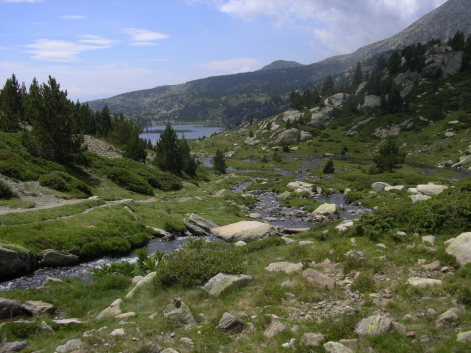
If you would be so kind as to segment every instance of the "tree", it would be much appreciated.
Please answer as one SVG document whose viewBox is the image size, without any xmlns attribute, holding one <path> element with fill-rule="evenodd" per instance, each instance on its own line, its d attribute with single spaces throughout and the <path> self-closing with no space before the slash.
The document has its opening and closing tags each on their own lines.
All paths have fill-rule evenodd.
<svg viewBox="0 0 471 353">
<path fill-rule="evenodd" d="M 0 92 L 0 110 L 2 113 L 0 116 L 0 130 L 7 132 L 17 132 L 19 129 L 19 124 L 21 120 L 23 120 L 24 113 L 22 100 L 23 96 L 22 91 L 14 74 L 9 78 L 7 79 L 3 88 Z"/>
<path fill-rule="evenodd" d="M 388 66 L 388 70 L 391 75 L 394 75 L 398 73 L 400 69 L 402 60 L 402 58 L 398 51 L 394 51 L 396 52 L 392 53 L 389 59 Z"/>
<path fill-rule="evenodd" d="M 224 153 L 219 149 L 218 148 L 215 155 L 213 158 L 213 168 L 223 174 L 225 174 L 228 167 L 225 162 L 225 160 Z"/>
<path fill-rule="evenodd" d="M 355 68 L 355 69 L 352 80 L 352 84 L 353 88 L 357 88 L 363 81 L 363 73 L 362 66 L 360 62 L 358 62 Z"/>
<path fill-rule="evenodd" d="M 184 136 L 177 142 L 177 147 L 179 157 L 179 161 L 180 165 L 179 166 L 180 170 L 191 176 L 195 176 L 198 165 L 194 156 L 191 155 L 190 148 Z"/>
<path fill-rule="evenodd" d="M 380 173 L 386 172 L 390 173 L 394 172 L 394 169 L 400 168 L 400 164 L 403 164 L 405 160 L 406 154 L 400 150 L 399 146 L 397 146 L 393 140 L 388 140 L 380 147 L 379 154 L 374 157 L 374 161 Z"/>
<path fill-rule="evenodd" d="M 129 140 L 124 147 L 123 157 L 132 159 L 136 161 L 145 163 L 147 157 L 146 146 L 146 142 L 139 137 L 141 130 L 139 126 L 134 126 L 131 131 Z"/>
<path fill-rule="evenodd" d="M 324 81 L 322 88 L 322 94 L 324 97 L 332 95 L 334 92 L 334 81 L 331 75 L 328 75 Z"/>
<path fill-rule="evenodd" d="M 325 165 L 323 169 L 323 173 L 326 174 L 333 174 L 335 171 L 334 164 L 332 159 L 329 159 Z"/>
</svg>

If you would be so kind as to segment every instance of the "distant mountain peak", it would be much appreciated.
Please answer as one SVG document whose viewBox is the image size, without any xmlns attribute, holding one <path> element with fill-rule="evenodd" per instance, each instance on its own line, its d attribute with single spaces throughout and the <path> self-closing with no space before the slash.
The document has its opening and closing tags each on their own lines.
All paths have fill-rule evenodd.
<svg viewBox="0 0 471 353">
<path fill-rule="evenodd" d="M 277 60 L 277 61 L 272 62 L 272 63 L 261 68 L 259 71 L 266 70 L 273 70 L 290 68 L 304 66 L 304 65 L 294 61 Z"/>
</svg>

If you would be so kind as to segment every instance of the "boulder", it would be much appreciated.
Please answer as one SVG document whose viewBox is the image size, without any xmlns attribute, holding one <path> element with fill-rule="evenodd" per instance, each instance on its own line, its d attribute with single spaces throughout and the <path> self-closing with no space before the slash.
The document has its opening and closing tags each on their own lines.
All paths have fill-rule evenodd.
<svg viewBox="0 0 471 353">
<path fill-rule="evenodd" d="M 320 343 L 324 340 L 325 336 L 319 333 L 304 333 L 301 340 L 301 345 L 304 346 L 309 347 L 313 347 L 320 346 Z"/>
<path fill-rule="evenodd" d="M 326 106 L 322 108 L 315 108 L 311 109 L 312 114 L 311 119 L 310 125 L 313 127 L 319 127 L 326 126 L 333 118 L 332 119 L 332 114 L 334 110 L 334 108 L 329 106 Z"/>
<path fill-rule="evenodd" d="M 456 341 L 457 342 L 468 344 L 470 344 L 471 342 L 471 331 L 465 331 L 467 332 L 462 332 L 458 333 Z"/>
<path fill-rule="evenodd" d="M 300 132 L 300 136 L 299 138 L 301 142 L 308 141 L 312 139 L 312 134 L 309 132 L 302 130 Z"/>
<path fill-rule="evenodd" d="M 155 272 L 150 272 L 150 273 L 141 279 L 135 286 L 126 296 L 125 298 L 132 298 L 137 290 L 139 288 L 147 284 L 148 283 L 152 282 L 152 280 L 156 277 L 157 273 Z"/>
<path fill-rule="evenodd" d="M 287 187 L 297 193 L 305 192 L 312 193 L 313 185 L 313 184 L 308 183 L 300 181 L 295 181 L 287 184 Z"/>
<path fill-rule="evenodd" d="M 409 197 L 413 203 L 415 203 L 428 200 L 432 198 L 431 197 L 426 195 L 420 194 L 412 194 L 414 195 L 410 195 Z"/>
<path fill-rule="evenodd" d="M 310 269 L 306 269 L 303 273 L 303 275 L 308 281 L 308 282 L 316 286 L 322 287 L 326 287 L 329 289 L 333 289 L 335 286 L 335 280 L 321 273 L 309 268 Z"/>
<path fill-rule="evenodd" d="M 437 195 L 444 191 L 446 189 L 448 189 L 448 186 L 434 184 L 432 183 L 428 183 L 430 184 L 422 185 L 418 185 L 416 189 L 420 193 L 426 195 L 432 196 Z"/>
<path fill-rule="evenodd" d="M 120 308 L 120 304 L 122 303 L 122 299 L 116 299 L 110 306 L 105 309 L 99 314 L 97 316 L 94 321 L 97 321 L 104 317 L 114 317 L 122 313 L 121 309 Z"/>
<path fill-rule="evenodd" d="M 444 243 L 447 245 L 446 252 L 451 255 L 454 256 L 460 265 L 463 266 L 471 262 L 471 232 L 466 232 L 461 234 L 457 237 L 449 240 Z"/>
<path fill-rule="evenodd" d="M 78 339 L 73 339 L 75 340 L 71 340 L 67 341 L 65 345 L 58 346 L 55 350 L 56 353 L 65 353 L 78 350 L 84 347 L 84 345 L 82 341 Z"/>
<path fill-rule="evenodd" d="M 179 353 L 179 352 L 171 348 L 168 348 L 163 350 L 159 353 Z"/>
<path fill-rule="evenodd" d="M 327 106 L 332 106 L 337 108 L 342 106 L 345 101 L 349 99 L 350 95 L 345 93 L 337 93 L 326 99 L 325 98 L 324 104 Z"/>
<path fill-rule="evenodd" d="M 211 229 L 211 231 L 215 236 L 224 240 L 228 242 L 233 242 L 242 241 L 249 242 L 258 240 L 266 238 L 272 236 L 279 235 L 278 231 L 272 226 L 268 224 L 256 221 L 241 221 L 236 223 L 235 223 L 224 226 Z"/>
<path fill-rule="evenodd" d="M 275 336 L 279 333 L 286 330 L 286 326 L 282 323 L 278 321 L 273 321 L 269 326 L 264 332 L 264 336 L 268 338 L 274 337 Z"/>
<path fill-rule="evenodd" d="M 301 271 L 303 266 L 302 263 L 298 263 L 282 262 L 278 262 L 276 263 L 272 263 L 265 267 L 265 271 L 266 270 L 270 272 L 283 272 L 287 274 L 290 274 L 299 271 Z"/>
<path fill-rule="evenodd" d="M 451 166 L 452 168 L 456 168 L 464 165 L 471 162 L 471 156 L 463 156 L 465 157 L 461 157 L 459 162 Z"/>
<path fill-rule="evenodd" d="M 0 352 L 3 353 L 9 353 L 18 352 L 26 348 L 28 344 L 27 342 L 21 342 L 17 341 L 13 342 L 8 342 L 0 340 Z"/>
<path fill-rule="evenodd" d="M 293 122 L 303 117 L 304 115 L 304 113 L 302 113 L 297 110 L 289 110 L 285 112 L 284 112 L 282 116 L 282 120 L 285 122 L 289 122 L 287 121 Z"/>
<path fill-rule="evenodd" d="M 329 341 L 323 345 L 325 352 L 332 353 L 353 353 L 353 351 L 349 348 L 342 344 L 338 342 Z"/>
<path fill-rule="evenodd" d="M 18 316 L 23 314 L 23 311 L 21 307 L 21 302 L 17 300 L 15 300 L 4 298 L 0 298 L 0 319 L 4 319 L 13 317 Z"/>
<path fill-rule="evenodd" d="M 367 318 L 362 319 L 360 323 L 356 327 L 355 331 L 359 336 L 372 335 L 378 335 L 391 329 L 393 321 L 387 317 L 379 315 L 375 315 Z"/>
<path fill-rule="evenodd" d="M 294 144 L 300 141 L 301 133 L 300 129 L 295 128 L 291 128 L 281 132 L 281 133 L 278 137 L 278 144 L 283 145 L 287 145 Z"/>
<path fill-rule="evenodd" d="M 21 307 L 23 310 L 31 315 L 36 315 L 48 312 L 52 312 L 54 310 L 54 306 L 51 304 L 45 302 L 39 301 L 28 301 L 21 305 Z"/>
<path fill-rule="evenodd" d="M 193 213 L 192 213 L 188 219 L 184 219 L 184 224 L 186 227 L 193 235 L 204 236 L 208 235 L 211 231 L 212 228 L 214 228 L 218 227 L 218 225 L 211 221 L 205 219 Z"/>
<path fill-rule="evenodd" d="M 73 266 L 79 264 L 79 257 L 70 253 L 56 250 L 52 249 L 48 249 L 41 252 L 38 256 L 38 265 L 41 267 L 56 267 Z"/>
<path fill-rule="evenodd" d="M 406 282 L 406 284 L 417 287 L 423 287 L 441 285 L 443 281 L 439 280 L 426 278 L 412 277 L 413 278 L 409 278 Z"/>
<path fill-rule="evenodd" d="M 381 97 L 376 95 L 366 95 L 363 103 L 362 108 L 372 108 L 379 107 L 381 104 Z"/>
<path fill-rule="evenodd" d="M 202 288 L 212 296 L 217 296 L 221 294 L 225 290 L 230 287 L 237 287 L 246 285 L 252 281 L 252 276 L 244 275 L 231 275 L 219 273 L 208 281 Z"/>
<path fill-rule="evenodd" d="M 436 327 L 440 327 L 445 326 L 452 325 L 456 324 L 458 320 L 458 316 L 454 310 L 450 309 L 445 312 L 438 317 L 435 321 L 435 323 Z"/>
<path fill-rule="evenodd" d="M 331 216 L 332 215 L 338 214 L 338 210 L 336 205 L 335 204 L 331 204 L 325 203 L 317 208 L 311 213 L 316 216 L 317 215 Z"/>
<path fill-rule="evenodd" d="M 0 281 L 1 281 L 20 276 L 28 273 L 36 269 L 37 265 L 36 260 L 36 256 L 28 250 L 20 246 L 16 245 L 4 244 L 0 244 Z"/>
<path fill-rule="evenodd" d="M 174 298 L 171 302 L 164 310 L 164 317 L 169 318 L 175 321 L 179 325 L 189 328 L 195 325 L 196 321 L 189 307 L 179 298 Z"/>
<path fill-rule="evenodd" d="M 371 188 L 376 191 L 383 191 L 386 187 L 390 187 L 391 185 L 388 184 L 383 182 L 376 182 L 371 185 Z"/>
<path fill-rule="evenodd" d="M 227 312 L 225 313 L 224 313 L 220 320 L 218 324 L 217 329 L 224 331 L 230 331 L 228 332 L 238 333 L 242 331 L 244 327 L 244 322 L 238 317 Z"/>
</svg>

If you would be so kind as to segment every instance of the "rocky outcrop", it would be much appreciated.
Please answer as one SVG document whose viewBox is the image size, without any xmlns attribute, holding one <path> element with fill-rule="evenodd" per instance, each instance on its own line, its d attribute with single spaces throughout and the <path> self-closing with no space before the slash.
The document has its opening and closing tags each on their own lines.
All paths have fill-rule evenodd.
<svg viewBox="0 0 471 353">
<path fill-rule="evenodd" d="M 331 106 L 336 108 L 340 107 L 349 99 L 350 95 L 345 93 L 337 93 L 332 96 L 325 99 L 324 104 L 327 106 Z"/>
<path fill-rule="evenodd" d="M 184 220 L 184 224 L 188 230 L 189 231 L 194 235 L 200 236 L 204 236 L 208 235 L 211 231 L 212 228 L 215 228 L 219 226 L 213 222 L 209 220 L 207 220 L 193 213 L 192 213 L 189 218 L 185 219 Z"/>
<path fill-rule="evenodd" d="M 429 76 L 433 76 L 435 77 L 440 76 L 444 78 L 450 77 L 460 72 L 462 65 L 463 60 L 465 57 L 465 53 L 460 51 L 456 52 L 453 51 L 452 47 L 444 45 L 442 46 L 436 45 L 427 51 L 425 55 L 427 58 L 425 62 L 426 67 L 423 69 L 423 73 Z"/>
<path fill-rule="evenodd" d="M 20 246 L 16 245 L 12 245 L 0 244 L 0 280 L 4 280 L 20 276 L 28 273 L 34 270 L 37 266 L 36 257 L 33 253 L 26 249 Z"/>
<path fill-rule="evenodd" d="M 461 234 L 457 237 L 449 240 L 444 243 L 447 245 L 446 252 L 455 257 L 458 262 L 461 266 L 465 266 L 466 264 L 471 263 L 471 232 L 466 232 Z"/>
<path fill-rule="evenodd" d="M 24 313 L 21 307 L 21 302 L 17 300 L 15 300 L 4 298 L 0 298 L 0 319 L 4 319 L 13 317 L 21 315 Z"/>
<path fill-rule="evenodd" d="M 297 110 L 287 110 L 289 111 L 285 111 L 282 116 L 282 120 L 285 122 L 295 122 L 295 121 L 304 117 L 304 113 L 302 113 Z"/>
<path fill-rule="evenodd" d="M 242 241 L 249 242 L 258 240 L 266 238 L 272 236 L 280 235 L 276 229 L 272 226 L 268 224 L 256 221 L 241 221 L 236 223 L 235 223 L 224 226 L 211 229 L 211 231 L 215 236 L 224 240 L 228 242 L 233 242 Z"/>
<path fill-rule="evenodd" d="M 313 127 L 321 127 L 325 126 L 333 119 L 332 114 L 334 110 L 334 108 L 329 106 L 324 106 L 326 107 L 320 108 L 319 107 L 311 109 L 312 114 L 311 119 L 310 125 Z"/>
<path fill-rule="evenodd" d="M 122 303 L 122 299 L 117 299 L 108 307 L 95 317 L 95 321 L 97 321 L 104 317 L 114 317 L 122 313 L 122 312 L 120 308 L 120 304 Z"/>
<path fill-rule="evenodd" d="M 300 181 L 295 181 L 287 184 L 287 187 L 297 193 L 300 193 L 307 192 L 310 194 L 312 194 L 313 187 L 314 185 L 312 184 Z"/>
<path fill-rule="evenodd" d="M 54 306 L 51 304 L 45 302 L 39 301 L 26 301 L 21 307 L 25 312 L 31 315 L 36 315 L 48 312 L 52 312 L 54 310 Z"/>
<path fill-rule="evenodd" d="M 147 284 L 152 282 L 152 280 L 156 277 L 157 273 L 156 272 L 152 272 L 147 275 L 139 280 L 136 284 L 134 288 L 126 295 L 126 298 L 132 298 L 138 289 L 143 286 Z"/>
<path fill-rule="evenodd" d="M 41 252 L 38 256 L 38 265 L 41 267 L 56 267 L 73 266 L 78 264 L 80 260 L 79 257 L 70 253 L 56 250 L 52 249 L 48 249 Z"/>
<path fill-rule="evenodd" d="M 230 275 L 219 273 L 208 281 L 202 288 L 212 296 L 217 296 L 219 295 L 228 288 L 233 287 L 238 287 L 246 285 L 252 281 L 252 276 L 244 275 Z"/>
<path fill-rule="evenodd" d="M 380 96 L 372 95 L 366 95 L 363 103 L 362 108 L 373 108 L 378 107 L 380 106 L 381 98 Z"/>
<path fill-rule="evenodd" d="M 290 128 L 292 129 L 283 130 L 279 136 L 278 135 L 277 143 L 281 145 L 288 145 L 298 143 L 300 140 L 300 130 L 296 128 Z"/>
</svg>

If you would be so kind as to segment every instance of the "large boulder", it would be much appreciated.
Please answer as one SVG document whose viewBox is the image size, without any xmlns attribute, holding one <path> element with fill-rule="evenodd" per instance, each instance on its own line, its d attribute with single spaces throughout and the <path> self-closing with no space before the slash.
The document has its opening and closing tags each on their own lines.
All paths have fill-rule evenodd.
<svg viewBox="0 0 471 353">
<path fill-rule="evenodd" d="M 302 117 L 303 119 L 304 113 L 302 113 L 297 110 L 289 110 L 285 112 L 284 112 L 282 116 L 283 121 L 286 122 L 290 121 L 291 122 L 296 122 L 294 121 L 301 119 Z"/>
<path fill-rule="evenodd" d="M 106 308 L 95 317 L 95 321 L 97 321 L 104 317 L 114 317 L 121 314 L 122 312 L 120 306 L 120 304 L 124 301 L 121 299 L 116 299 L 110 306 Z"/>
<path fill-rule="evenodd" d="M 418 185 L 416 189 L 420 193 L 426 195 L 432 196 L 437 195 L 441 193 L 446 189 L 448 189 L 448 186 L 433 184 L 434 183 L 431 183 L 423 185 Z"/>
<path fill-rule="evenodd" d="M 56 250 L 52 249 L 47 249 L 43 251 L 38 255 L 38 263 L 40 267 L 55 267 L 74 266 L 78 264 L 80 260 L 79 257 L 70 253 Z"/>
<path fill-rule="evenodd" d="M 334 110 L 334 108 L 329 106 L 326 106 L 321 109 L 319 108 L 315 108 L 311 109 L 312 114 L 311 119 L 310 125 L 313 127 L 320 127 L 325 126 L 333 119 L 332 114 Z"/>
<path fill-rule="evenodd" d="M 350 95 L 345 93 L 339 93 L 332 95 L 332 96 L 325 99 L 324 104 L 327 106 L 332 106 L 337 108 L 342 106 L 346 100 L 347 101 L 349 99 Z"/>
<path fill-rule="evenodd" d="M 441 46 L 436 45 L 427 51 L 426 56 L 428 57 L 425 63 L 426 67 L 421 71 L 425 74 L 431 76 L 440 76 L 445 78 L 450 77 L 460 72 L 462 65 L 463 60 L 465 56 L 464 52 L 460 51 L 456 52 L 450 47 L 445 45 Z"/>
<path fill-rule="evenodd" d="M 138 281 L 133 289 L 131 289 L 130 293 L 129 291 L 125 298 L 127 299 L 132 298 L 138 289 L 147 284 L 152 282 L 153 280 L 157 275 L 157 273 L 155 272 L 151 272 Z"/>
<path fill-rule="evenodd" d="M 4 298 L 0 298 L 0 319 L 4 319 L 13 317 L 21 315 L 24 313 L 21 307 L 21 302 L 17 300 L 15 300 Z"/>
<path fill-rule="evenodd" d="M 208 281 L 202 288 L 211 295 L 216 296 L 220 295 L 223 291 L 230 287 L 243 286 L 252 281 L 252 277 L 247 275 L 230 275 L 219 273 Z"/>
<path fill-rule="evenodd" d="M 5 280 L 23 275 L 32 271 L 37 267 L 36 257 L 33 253 L 26 249 L 20 246 L 16 245 L 4 244 L 0 244 L 0 281 Z"/>
<path fill-rule="evenodd" d="M 258 240 L 266 238 L 272 236 L 279 235 L 278 231 L 272 226 L 266 223 L 255 221 L 242 221 L 235 223 L 224 226 L 218 227 L 211 229 L 211 231 L 215 236 L 224 240 L 228 242 L 233 242 L 242 241 L 249 242 Z"/>
<path fill-rule="evenodd" d="M 374 95 L 366 95 L 363 103 L 362 108 L 373 108 L 378 107 L 380 106 L 381 98 L 380 96 Z"/>
<path fill-rule="evenodd" d="M 329 341 L 323 345 L 325 352 L 330 353 L 353 353 L 353 351 L 351 349 L 340 343 L 339 342 Z"/>
<path fill-rule="evenodd" d="M 164 310 L 164 317 L 172 319 L 179 325 L 189 328 L 195 325 L 196 321 L 189 307 L 179 298 L 174 298 L 171 302 Z"/>
<path fill-rule="evenodd" d="M 314 215 L 318 215 L 331 216 L 339 213 L 336 205 L 335 204 L 331 204 L 325 203 L 317 208 L 311 213 Z"/>
<path fill-rule="evenodd" d="M 454 256 L 460 265 L 463 266 L 471 262 L 471 232 L 466 232 L 461 234 L 457 237 L 449 240 L 444 243 L 447 245 L 446 252 L 451 255 Z"/>
<path fill-rule="evenodd" d="M 212 228 L 218 227 L 218 225 L 213 222 L 209 220 L 207 220 L 193 213 L 192 213 L 188 219 L 184 219 L 184 224 L 186 227 L 193 235 L 204 236 L 208 235 L 211 231 Z"/>
<path fill-rule="evenodd" d="M 393 321 L 387 317 L 379 315 L 375 315 L 367 318 L 362 319 L 360 323 L 356 327 L 355 331 L 359 336 L 372 335 L 378 335 L 382 333 L 391 329 L 393 325 Z"/>
<path fill-rule="evenodd" d="M 291 128 L 291 129 L 284 130 L 278 137 L 278 143 L 281 145 L 287 145 L 294 144 L 300 141 L 301 133 L 300 129 L 295 128 Z"/>
<path fill-rule="evenodd" d="M 9 342 L 8 342 L 0 340 L 0 352 L 3 353 L 8 353 L 19 352 L 27 347 L 28 343 L 24 341 L 20 342 L 21 341 Z"/>
</svg>

